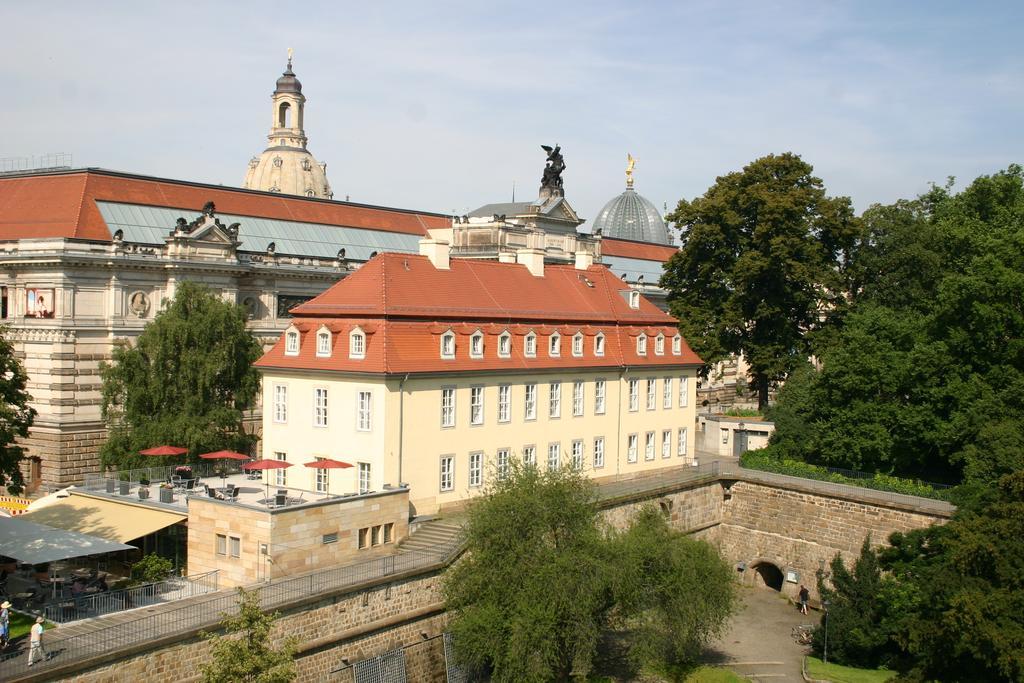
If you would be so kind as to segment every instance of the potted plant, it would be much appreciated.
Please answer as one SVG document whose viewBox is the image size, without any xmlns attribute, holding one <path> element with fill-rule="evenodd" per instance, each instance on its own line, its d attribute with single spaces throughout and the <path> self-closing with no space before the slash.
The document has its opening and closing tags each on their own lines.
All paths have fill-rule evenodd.
<svg viewBox="0 0 1024 683">
<path fill-rule="evenodd" d="M 138 496 L 140 500 L 144 500 L 149 498 L 150 493 L 149 488 L 144 486 L 140 486 L 138 490 Z"/>
<path fill-rule="evenodd" d="M 150 481 L 147 477 L 143 476 L 141 476 L 139 482 L 140 486 L 148 487 L 150 485 Z"/>
<path fill-rule="evenodd" d="M 116 484 L 115 480 L 110 478 L 106 478 L 105 483 L 106 493 L 114 493 Z"/>
<path fill-rule="evenodd" d="M 181 479 L 193 479 L 193 468 L 189 465 L 181 465 L 176 467 L 174 471 L 175 475 Z"/>
<path fill-rule="evenodd" d="M 130 487 L 130 482 L 126 481 L 119 481 L 119 491 L 120 495 L 128 495 Z"/>
<path fill-rule="evenodd" d="M 160 484 L 159 489 L 159 501 L 162 503 L 173 503 L 173 485 L 167 482 L 165 482 Z"/>
</svg>

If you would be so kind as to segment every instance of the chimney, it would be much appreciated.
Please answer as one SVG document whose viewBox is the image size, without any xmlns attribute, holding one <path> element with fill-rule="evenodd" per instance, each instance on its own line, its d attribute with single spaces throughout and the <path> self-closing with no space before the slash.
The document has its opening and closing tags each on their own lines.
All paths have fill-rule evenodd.
<svg viewBox="0 0 1024 683">
<path fill-rule="evenodd" d="M 540 249 L 523 248 L 516 251 L 516 262 L 526 266 L 531 274 L 537 277 L 542 277 L 544 274 L 544 250 Z"/>
<path fill-rule="evenodd" d="M 589 252 L 580 250 L 575 252 L 575 268 L 578 270 L 587 270 L 594 262 L 594 255 Z"/>
<path fill-rule="evenodd" d="M 419 252 L 428 258 L 435 268 L 442 270 L 450 270 L 450 247 L 449 243 L 441 240 L 423 238 L 419 242 Z"/>
</svg>

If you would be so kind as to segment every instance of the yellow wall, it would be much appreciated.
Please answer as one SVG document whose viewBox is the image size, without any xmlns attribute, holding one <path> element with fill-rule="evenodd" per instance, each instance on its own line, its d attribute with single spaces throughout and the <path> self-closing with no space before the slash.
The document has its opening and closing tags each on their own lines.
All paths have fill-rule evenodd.
<svg viewBox="0 0 1024 683">
<path fill-rule="evenodd" d="M 696 388 L 695 369 L 678 367 L 641 372 L 616 369 L 563 371 L 539 374 L 451 374 L 383 381 L 344 376 L 323 375 L 323 381 L 302 374 L 264 371 L 264 457 L 271 457 L 275 449 L 289 452 L 289 461 L 304 462 L 314 455 L 372 463 L 375 491 L 386 485 L 410 484 L 410 501 L 416 514 L 431 514 L 443 506 L 457 504 L 480 491 L 494 474 L 497 449 L 508 448 L 513 459 L 521 460 L 525 445 L 535 445 L 538 466 L 547 467 L 549 443 L 560 443 L 560 464 L 569 464 L 573 440 L 583 440 L 584 470 L 595 477 L 640 473 L 690 462 L 693 456 Z M 368 388 L 374 392 L 373 432 L 364 434 L 355 430 L 355 393 Z M 312 428 L 313 387 L 327 385 L 329 398 L 329 428 Z M 283 383 L 289 385 L 289 416 L 287 425 L 273 423 L 273 385 Z M 441 426 L 441 387 L 455 387 L 455 426 Z M 331 471 L 331 493 L 356 491 L 355 469 Z M 470 425 L 471 387 L 483 386 L 483 425 Z M 440 491 L 441 456 L 454 455 L 454 488 L 449 491 Z M 498 397 L 501 384 L 511 385 L 510 421 L 498 423 Z M 537 384 L 537 419 L 524 420 L 525 384 Z M 483 487 L 470 486 L 470 453 L 483 452 Z M 289 485 L 312 489 L 315 470 L 289 470 Z M 594 414 L 595 382 L 599 377 L 606 380 L 606 405 L 604 415 Z M 551 383 L 561 382 L 561 417 L 548 417 Z M 573 381 L 584 381 L 584 415 L 573 416 Z M 628 410 L 628 379 L 639 379 L 639 410 Z M 605 462 L 603 468 L 594 469 L 594 437 L 605 438 Z M 646 409 L 647 378 L 656 379 L 655 409 Z M 627 462 L 628 435 L 636 433 L 638 443 L 636 463 Z M 645 434 L 651 430 L 655 435 L 654 459 L 645 459 Z M 679 377 L 688 377 L 686 407 L 679 407 Z M 662 458 L 662 430 L 672 430 L 669 458 Z M 664 378 L 672 378 L 671 408 L 664 408 Z M 686 456 L 678 455 L 678 431 L 687 427 Z M 305 474 L 305 484 L 291 477 Z"/>
</svg>

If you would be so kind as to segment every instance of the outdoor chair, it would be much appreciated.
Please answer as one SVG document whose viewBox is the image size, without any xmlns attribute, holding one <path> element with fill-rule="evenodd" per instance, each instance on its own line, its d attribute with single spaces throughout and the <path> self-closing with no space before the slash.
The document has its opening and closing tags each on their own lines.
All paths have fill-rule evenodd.
<svg viewBox="0 0 1024 683">
<path fill-rule="evenodd" d="M 298 497 L 293 498 L 289 498 L 289 504 L 293 505 L 297 505 L 302 503 L 304 498 L 304 491 L 301 491 Z"/>
<path fill-rule="evenodd" d="M 217 498 L 215 490 L 207 485 L 206 488 L 206 492 L 209 498 L 213 498 L 215 499 Z"/>
<path fill-rule="evenodd" d="M 283 507 L 287 505 L 287 498 L 286 494 L 280 493 L 276 493 L 274 507 Z"/>
<path fill-rule="evenodd" d="M 232 502 L 237 502 L 240 491 L 241 488 L 235 487 L 230 489 L 228 493 L 229 500 Z"/>
<path fill-rule="evenodd" d="M 197 479 L 189 479 L 184 482 L 185 484 L 184 490 L 187 492 L 193 491 L 197 482 Z"/>
</svg>

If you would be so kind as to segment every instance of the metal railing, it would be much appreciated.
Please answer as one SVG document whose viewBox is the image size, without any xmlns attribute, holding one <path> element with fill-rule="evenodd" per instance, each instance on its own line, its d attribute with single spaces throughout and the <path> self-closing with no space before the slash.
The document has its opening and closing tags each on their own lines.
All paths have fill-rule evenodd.
<svg viewBox="0 0 1024 683">
<path fill-rule="evenodd" d="M 43 610 L 43 616 L 49 621 L 56 623 L 65 623 L 162 603 L 189 598 L 218 591 L 218 570 L 189 577 L 172 577 L 164 581 L 123 589 L 88 595 L 84 595 L 46 605 Z"/>
<path fill-rule="evenodd" d="M 236 615 L 238 611 L 238 597 L 234 591 L 221 591 L 205 597 L 199 597 L 182 606 L 151 607 L 132 619 L 119 619 L 116 623 L 84 622 L 74 634 L 62 635 L 59 628 L 48 631 L 44 638 L 44 646 L 52 658 L 34 665 L 32 674 L 168 637 L 216 627 L 224 615 Z M 345 589 L 407 572 L 428 571 L 448 563 L 460 552 L 464 539 L 459 535 L 429 551 L 419 550 L 390 555 L 352 565 L 315 572 L 301 576 L 275 580 L 258 587 L 261 605 L 266 610 L 278 608 L 321 594 Z M 24 661 L 27 645 L 26 641 L 19 652 L 10 650 L 0 655 L 0 680 L 7 680 L 25 672 Z"/>
</svg>

